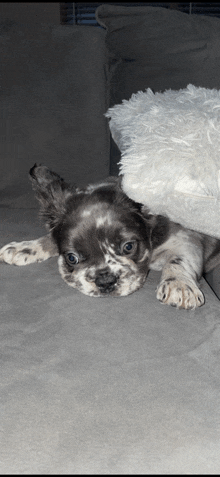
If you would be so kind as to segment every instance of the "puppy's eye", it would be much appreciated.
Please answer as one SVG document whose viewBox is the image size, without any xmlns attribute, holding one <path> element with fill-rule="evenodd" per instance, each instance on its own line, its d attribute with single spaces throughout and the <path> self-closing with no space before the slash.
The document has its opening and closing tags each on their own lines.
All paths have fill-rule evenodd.
<svg viewBox="0 0 220 477">
<path fill-rule="evenodd" d="M 136 246 L 136 242 L 132 241 L 131 242 L 127 242 L 123 244 L 122 249 L 122 253 L 127 254 L 129 254 L 135 250 Z"/>
<path fill-rule="evenodd" d="M 71 253 L 67 253 L 65 256 L 68 264 L 73 265 L 74 265 L 78 264 L 79 260 L 77 256 L 75 254 Z"/>
</svg>

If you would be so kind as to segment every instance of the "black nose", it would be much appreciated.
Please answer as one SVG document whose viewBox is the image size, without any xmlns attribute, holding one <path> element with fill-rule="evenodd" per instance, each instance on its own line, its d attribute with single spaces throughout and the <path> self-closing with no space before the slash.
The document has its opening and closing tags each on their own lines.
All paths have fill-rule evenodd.
<svg viewBox="0 0 220 477">
<path fill-rule="evenodd" d="M 116 282 L 117 282 L 117 277 L 104 269 L 105 270 L 100 270 L 97 275 L 95 281 L 96 286 L 98 287 L 101 293 L 109 293 L 114 290 Z"/>
</svg>

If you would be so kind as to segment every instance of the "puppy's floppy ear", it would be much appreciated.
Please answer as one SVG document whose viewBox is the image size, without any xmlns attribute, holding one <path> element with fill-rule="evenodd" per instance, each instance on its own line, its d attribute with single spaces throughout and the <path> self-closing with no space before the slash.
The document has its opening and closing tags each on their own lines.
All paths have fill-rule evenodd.
<svg viewBox="0 0 220 477">
<path fill-rule="evenodd" d="M 67 200 L 74 194 L 75 190 L 73 187 L 64 182 L 64 180 L 56 173 L 51 171 L 45 166 L 35 164 L 30 170 L 29 173 L 33 188 L 36 193 L 36 197 L 40 203 L 40 213 L 41 217 L 45 220 L 47 227 L 51 230 L 60 223 L 61 220 L 66 211 Z"/>
</svg>

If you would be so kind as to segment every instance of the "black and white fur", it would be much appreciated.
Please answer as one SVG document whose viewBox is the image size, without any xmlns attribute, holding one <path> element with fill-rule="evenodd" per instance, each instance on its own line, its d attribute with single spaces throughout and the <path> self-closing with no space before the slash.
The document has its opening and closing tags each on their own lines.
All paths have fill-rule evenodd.
<svg viewBox="0 0 220 477">
<path fill-rule="evenodd" d="M 96 297 L 125 296 L 134 292 L 144 285 L 149 269 L 162 270 L 161 280 L 157 288 L 157 297 L 160 302 L 187 309 L 195 308 L 204 304 L 204 296 L 198 284 L 203 272 L 214 268 L 220 261 L 220 240 L 192 231 L 172 222 L 167 217 L 151 215 L 146 207 L 129 199 L 121 189 L 120 178 L 110 177 L 101 183 L 90 185 L 84 189 L 76 189 L 64 182 L 58 174 L 50 171 L 46 166 L 36 165 L 29 171 L 33 187 L 41 206 L 41 213 L 49 233 L 45 236 L 35 240 L 9 243 L 0 250 L 0 261 L 17 265 L 25 265 L 35 262 L 41 262 L 53 256 L 58 256 L 58 265 L 61 276 L 67 284 L 87 295 Z"/>
</svg>

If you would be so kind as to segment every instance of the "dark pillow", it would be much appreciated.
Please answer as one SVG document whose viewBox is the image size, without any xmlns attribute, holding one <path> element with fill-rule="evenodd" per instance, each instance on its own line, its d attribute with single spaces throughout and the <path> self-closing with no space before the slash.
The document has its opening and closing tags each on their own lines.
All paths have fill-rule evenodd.
<svg viewBox="0 0 220 477">
<path fill-rule="evenodd" d="M 220 89 L 220 19 L 212 17 L 196 15 L 191 15 L 161 7 L 127 7 L 104 4 L 98 8 L 96 13 L 98 22 L 107 29 L 106 42 L 109 52 L 110 59 L 109 70 L 109 106 L 119 103 L 124 99 L 129 99 L 132 94 L 149 87 L 155 91 L 163 91 L 167 89 L 175 89 L 186 88 L 189 83 L 197 86 Z"/>
</svg>

